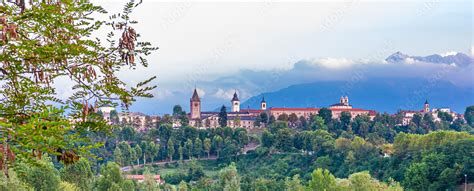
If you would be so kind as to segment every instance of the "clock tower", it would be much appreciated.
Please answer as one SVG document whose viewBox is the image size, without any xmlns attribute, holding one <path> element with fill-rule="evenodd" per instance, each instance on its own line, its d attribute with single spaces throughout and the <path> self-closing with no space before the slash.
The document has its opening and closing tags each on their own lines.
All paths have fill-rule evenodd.
<svg viewBox="0 0 474 191">
<path fill-rule="evenodd" d="M 261 106 L 261 110 L 266 110 L 267 106 L 266 102 L 264 98 L 265 97 L 262 97 Z"/>
<path fill-rule="evenodd" d="M 430 106 L 427 100 L 426 100 L 424 104 L 423 110 L 426 114 L 427 113 L 430 111 Z"/>
<path fill-rule="evenodd" d="M 200 119 L 201 115 L 201 104 L 200 99 L 197 92 L 197 89 L 195 89 L 191 99 L 190 100 L 190 115 L 191 119 Z"/>
<path fill-rule="evenodd" d="M 237 95 L 236 90 L 233 96 L 233 99 L 231 101 L 232 106 L 231 109 L 232 107 L 232 112 L 240 112 L 240 102 Z"/>
</svg>

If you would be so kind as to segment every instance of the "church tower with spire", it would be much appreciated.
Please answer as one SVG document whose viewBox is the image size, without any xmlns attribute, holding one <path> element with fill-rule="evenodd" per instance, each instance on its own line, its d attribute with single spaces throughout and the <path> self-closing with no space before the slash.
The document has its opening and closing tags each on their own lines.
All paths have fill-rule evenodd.
<svg viewBox="0 0 474 191">
<path fill-rule="evenodd" d="M 201 104 L 199 96 L 197 92 L 197 89 L 195 88 L 191 99 L 190 100 L 190 115 L 191 119 L 200 119 L 201 115 Z"/>
<path fill-rule="evenodd" d="M 264 98 L 264 96 L 262 97 L 261 106 L 261 110 L 266 110 L 267 106 L 266 102 Z"/>
<path fill-rule="evenodd" d="M 427 113 L 430 111 L 430 107 L 428 101 L 426 100 L 424 104 L 423 110 L 426 114 Z"/>
<path fill-rule="evenodd" d="M 240 102 L 237 95 L 236 90 L 231 101 L 232 107 L 232 112 L 240 112 Z"/>
</svg>

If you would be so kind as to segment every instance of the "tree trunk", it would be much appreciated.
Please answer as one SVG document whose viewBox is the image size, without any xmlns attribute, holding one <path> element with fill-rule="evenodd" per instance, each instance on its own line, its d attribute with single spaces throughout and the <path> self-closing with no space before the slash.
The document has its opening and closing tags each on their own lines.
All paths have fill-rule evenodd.
<svg viewBox="0 0 474 191">
<path fill-rule="evenodd" d="M 144 163 L 143 163 L 145 167 L 146 163 L 146 157 L 145 153 L 143 155 L 143 159 Z"/>
<path fill-rule="evenodd" d="M 208 153 L 208 158 L 210 158 L 210 152 L 208 150 L 207 155 Z"/>
</svg>

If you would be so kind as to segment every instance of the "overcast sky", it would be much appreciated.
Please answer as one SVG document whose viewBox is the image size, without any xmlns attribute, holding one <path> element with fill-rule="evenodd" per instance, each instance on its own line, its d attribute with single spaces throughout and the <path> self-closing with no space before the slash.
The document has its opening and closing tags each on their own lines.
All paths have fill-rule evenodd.
<svg viewBox="0 0 474 191">
<path fill-rule="evenodd" d="M 474 39 L 473 28 L 473 12 L 474 6 L 471 0 L 425 0 L 401 1 L 387 0 L 379 1 L 351 0 L 302 2 L 268 1 L 228 1 L 224 3 L 215 1 L 145 1 L 135 10 L 133 17 L 141 22 L 135 27 L 144 39 L 161 48 L 149 57 L 150 68 L 120 74 L 128 81 L 137 81 L 152 75 L 158 76 L 157 83 L 163 92 L 181 90 L 199 85 L 195 80 L 212 80 L 222 76 L 232 75 L 242 69 L 263 70 L 291 68 L 295 62 L 304 59 L 335 59 L 341 67 L 347 67 L 351 63 L 343 60 L 382 60 L 393 52 L 400 51 L 407 54 L 424 56 L 436 53 L 444 53 L 453 51 L 471 54 Z M 124 1 L 102 1 L 95 1 L 111 13 L 118 12 L 122 9 Z"/>
</svg>

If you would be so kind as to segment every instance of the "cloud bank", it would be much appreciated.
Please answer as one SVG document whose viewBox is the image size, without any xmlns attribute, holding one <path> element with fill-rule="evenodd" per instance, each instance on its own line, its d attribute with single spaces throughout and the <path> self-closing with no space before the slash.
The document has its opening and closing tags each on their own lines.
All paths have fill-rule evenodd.
<svg viewBox="0 0 474 191">
<path fill-rule="evenodd" d="M 360 81 L 381 78 L 390 78 L 402 80 L 408 78 L 416 78 L 435 81 L 447 81 L 457 86 L 469 88 L 474 87 L 474 77 L 471 76 L 474 72 L 474 63 L 461 63 L 461 64 L 446 62 L 443 60 L 434 60 L 440 63 L 434 63 L 422 61 L 425 57 L 408 56 L 400 53 L 395 53 L 385 60 L 375 61 L 352 60 L 345 58 L 328 58 L 304 59 L 294 63 L 292 67 L 288 69 L 257 70 L 247 69 L 240 70 L 231 75 L 228 75 L 207 81 L 199 81 L 195 82 L 202 100 L 203 110 L 214 110 L 223 104 L 228 105 L 235 91 L 237 91 L 241 101 L 258 94 L 275 91 L 292 85 L 320 81 L 345 81 L 349 85 L 345 91 L 351 91 L 350 84 L 356 84 Z M 174 104 L 179 104 L 187 107 L 189 98 L 192 93 L 192 89 L 181 89 L 177 90 L 160 90 L 164 92 L 158 93 L 158 104 L 147 104 L 154 105 L 153 109 L 165 113 L 170 110 Z M 450 52 L 436 57 L 447 58 L 452 59 L 452 56 L 459 53 Z M 184 107 L 185 111 L 190 109 Z"/>
</svg>

